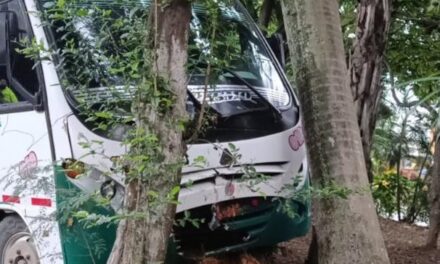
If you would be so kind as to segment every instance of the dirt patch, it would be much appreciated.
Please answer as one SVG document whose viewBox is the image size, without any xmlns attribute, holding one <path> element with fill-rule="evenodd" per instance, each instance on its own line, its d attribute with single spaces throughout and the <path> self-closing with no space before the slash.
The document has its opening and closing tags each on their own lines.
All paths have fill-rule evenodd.
<svg viewBox="0 0 440 264">
<path fill-rule="evenodd" d="M 425 241 L 427 234 L 427 228 L 415 226 L 384 219 L 381 219 L 381 225 L 388 253 L 392 264 L 440 264 L 440 250 L 425 250 L 421 248 Z M 282 243 L 271 249 L 258 249 L 248 253 L 256 258 L 249 263 L 256 264 L 304 264 L 306 259 L 311 238 L 310 233 L 307 236 Z M 231 256 L 216 260 L 215 264 L 239 264 L 248 262 L 241 262 L 244 256 L 250 256 L 246 254 L 238 257 L 231 258 Z"/>
<path fill-rule="evenodd" d="M 382 230 L 390 258 L 393 264 L 425 264 L 440 263 L 440 250 L 426 250 L 422 249 L 427 236 L 427 228 L 410 225 L 389 220 L 382 219 L 381 224 Z"/>
</svg>

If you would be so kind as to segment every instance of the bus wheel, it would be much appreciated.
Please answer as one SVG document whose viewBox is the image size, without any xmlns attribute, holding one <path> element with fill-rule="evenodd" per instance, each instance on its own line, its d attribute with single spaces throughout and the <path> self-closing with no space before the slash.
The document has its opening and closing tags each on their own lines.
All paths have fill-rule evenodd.
<svg viewBox="0 0 440 264">
<path fill-rule="evenodd" d="M 9 264 L 38 264 L 39 262 L 38 254 L 32 238 L 24 222 L 16 215 L 11 215 L 5 217 L 0 223 L 0 263 Z"/>
</svg>

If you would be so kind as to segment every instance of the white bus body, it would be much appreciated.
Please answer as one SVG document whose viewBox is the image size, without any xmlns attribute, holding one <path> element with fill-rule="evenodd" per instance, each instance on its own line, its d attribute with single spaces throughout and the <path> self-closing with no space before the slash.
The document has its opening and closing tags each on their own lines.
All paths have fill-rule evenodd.
<svg viewBox="0 0 440 264">
<path fill-rule="evenodd" d="M 34 69 L 27 69 L 29 62 L 22 62 L 21 56 L 13 54 L 13 44 L 4 43 L 10 38 L 2 39 L 2 29 L 0 28 L 0 75 L 18 95 L 19 103 L 0 103 L 0 260 L 4 263 L 105 263 L 105 257 L 97 257 L 87 239 L 82 242 L 69 242 L 69 228 L 78 224 L 62 222 L 57 215 L 62 194 L 57 192 L 58 184 L 55 180 L 57 175 L 70 185 L 85 193 L 94 193 L 100 190 L 102 184 L 110 179 L 118 183 L 117 192 L 112 202 L 114 208 L 119 210 L 123 195 L 123 175 L 102 176 L 100 172 L 109 172 L 113 165 L 109 157 L 123 155 L 127 150 L 120 142 L 95 134 L 74 112 L 66 97 L 55 65 L 52 61 L 44 60 Z M 292 192 L 302 190 L 308 186 L 306 152 L 296 99 L 266 43 L 262 40 L 267 53 L 290 96 L 290 110 L 281 110 L 281 114 L 293 114 L 297 116 L 286 128 L 266 135 L 210 143 L 189 145 L 187 154 L 190 161 L 204 155 L 207 164 L 203 168 L 187 166 L 183 169 L 182 186 L 179 197 L 178 214 L 188 210 L 197 210 L 232 201 L 250 202 L 258 209 L 259 203 L 267 203 L 260 197 L 283 197 L 289 194 L 282 188 L 292 184 L 294 177 L 298 179 Z M 275 221 L 274 217 L 285 217 L 272 208 L 262 212 L 258 219 L 242 217 L 240 221 L 246 220 L 251 224 L 229 221 L 231 241 L 211 247 L 209 253 L 215 253 L 247 247 L 269 245 L 296 236 L 303 235 L 308 229 L 310 217 L 308 203 L 296 203 L 302 208 L 298 219 Z M 10 11 L 17 13 L 19 36 L 31 36 L 46 46 L 50 46 L 47 28 L 42 26 L 35 0 L 15 0 L 0 4 L 0 27 L 8 27 L 14 22 Z M 237 179 L 241 166 L 230 167 L 220 163 L 229 143 L 233 143 L 242 154 L 241 164 L 252 165 L 259 173 L 270 175 L 267 180 L 251 187 L 248 181 Z M 89 176 L 72 179 L 60 174 L 59 165 L 65 159 L 79 159 L 93 169 Z M 95 147 L 98 154 L 90 155 L 90 149 L 82 148 L 80 142 L 103 142 Z M 79 255 L 82 251 L 68 252 L 74 243 L 89 249 L 88 256 Z M 212 232 L 212 238 L 219 237 L 228 230 L 221 228 Z M 2 49 L 11 53 L 2 62 Z M 193 232 L 197 236 L 199 232 L 192 230 L 180 230 L 175 233 Z M 14 87 L 13 79 L 28 91 Z M 274 236 L 281 229 L 284 234 Z M 191 186 L 185 187 L 187 182 L 192 182 Z M 33 80 L 26 74 L 33 74 Z M 112 244 L 106 246 L 108 251 Z M 290 226 L 285 223 L 296 223 Z M 9 50 L 3 48 L 10 45 Z"/>
</svg>

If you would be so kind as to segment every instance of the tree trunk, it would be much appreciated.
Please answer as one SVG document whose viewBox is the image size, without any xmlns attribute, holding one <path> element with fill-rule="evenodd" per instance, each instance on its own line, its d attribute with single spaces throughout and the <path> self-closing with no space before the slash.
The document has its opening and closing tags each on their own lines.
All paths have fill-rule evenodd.
<svg viewBox="0 0 440 264">
<path fill-rule="evenodd" d="M 437 131 L 437 136 L 435 144 L 434 163 L 434 168 L 432 174 L 432 179 L 429 194 L 431 210 L 430 209 L 429 228 L 427 241 L 425 246 L 429 249 L 433 249 L 437 248 L 437 242 L 440 230 L 440 133 Z"/>
<path fill-rule="evenodd" d="M 151 31 L 154 35 L 153 60 L 154 89 L 160 93 L 171 92 L 174 103 L 172 107 L 157 109 L 161 106 L 155 106 L 149 103 L 139 102 L 137 115 L 139 131 L 148 131 L 158 137 L 160 153 L 160 165 L 152 177 L 145 179 L 131 179 L 126 186 L 125 205 L 126 212 L 133 215 L 120 223 L 112 253 L 107 263 L 117 264 L 164 263 L 168 244 L 174 220 L 175 210 L 175 203 L 171 203 L 167 197 L 173 188 L 180 185 L 181 162 L 184 153 L 182 139 L 182 132 L 178 129 L 178 125 L 186 116 L 185 105 L 187 89 L 186 85 L 187 81 L 186 71 L 188 31 L 191 14 L 190 3 L 186 0 L 157 0 L 152 6 Z M 147 150 L 141 149 L 129 149 L 137 155 L 145 155 Z M 151 191 L 155 192 L 160 198 L 152 205 Z"/>
<path fill-rule="evenodd" d="M 425 168 L 427 162 L 430 155 L 430 148 L 432 145 L 432 143 L 430 143 L 427 149 L 418 174 L 417 181 L 412 197 L 412 201 L 410 206 L 406 217 L 405 222 L 412 224 L 414 223 L 418 216 L 417 209 L 416 207 L 420 207 L 418 200 L 419 192 L 423 185 L 427 177 L 426 174 L 424 179 L 422 181 L 421 179 L 423 171 Z"/>
<path fill-rule="evenodd" d="M 276 0 L 264 0 L 263 4 L 260 11 L 259 20 L 260 27 L 265 31 L 267 31 L 267 28 L 270 22 L 270 21 L 275 4 L 274 1 Z"/>
<path fill-rule="evenodd" d="M 399 145 L 398 156 L 396 176 L 396 184 L 397 182 L 396 191 L 396 204 L 397 214 L 397 218 L 400 223 L 401 219 L 401 177 L 400 173 L 401 169 L 402 157 L 401 145 Z"/>
<path fill-rule="evenodd" d="M 354 99 L 355 105 L 362 141 L 363 150 L 369 179 L 371 183 L 373 178 L 372 171 L 372 164 L 370 156 L 370 152 L 372 143 L 372 138 L 376 122 L 379 104 L 381 98 L 383 87 L 380 83 L 382 72 L 382 64 L 390 25 L 391 7 L 391 0 L 360 0 L 358 7 L 358 13 L 356 37 L 350 57 L 349 68 L 350 80 L 350 84 Z"/>
<path fill-rule="evenodd" d="M 404 119 L 402 122 L 400 134 L 399 138 L 399 142 L 397 154 L 397 163 L 396 180 L 397 184 L 396 193 L 396 207 L 397 211 L 398 221 L 402 221 L 401 214 L 401 196 L 402 192 L 401 179 L 401 166 L 403 155 L 402 150 L 402 146 L 406 137 L 406 129 L 409 116 L 407 112 Z"/>
<path fill-rule="evenodd" d="M 318 188 L 332 184 L 358 192 L 350 194 L 346 199 L 335 197 L 317 200 L 316 237 L 319 264 L 350 263 L 390 263 L 386 251 L 368 182 L 358 123 L 348 80 L 339 14 L 339 5 L 337 0 L 283 0 L 283 12 L 296 80 L 299 91 L 304 120 L 304 125 L 312 178 Z"/>
</svg>

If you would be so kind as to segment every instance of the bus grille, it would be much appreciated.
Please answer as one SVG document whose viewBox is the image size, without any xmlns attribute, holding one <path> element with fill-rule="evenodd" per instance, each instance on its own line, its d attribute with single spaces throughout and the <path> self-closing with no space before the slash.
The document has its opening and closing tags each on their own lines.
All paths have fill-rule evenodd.
<svg viewBox="0 0 440 264">
<path fill-rule="evenodd" d="M 224 167 L 204 170 L 187 172 L 184 171 L 182 179 L 182 185 L 183 189 L 187 184 L 195 185 L 194 184 L 210 182 L 215 183 L 216 178 L 219 177 L 225 180 L 232 180 L 249 179 L 261 177 L 274 177 L 283 175 L 286 171 L 285 167 L 288 165 L 288 162 L 278 162 L 274 163 L 263 163 L 246 165 L 229 167 Z"/>
</svg>

